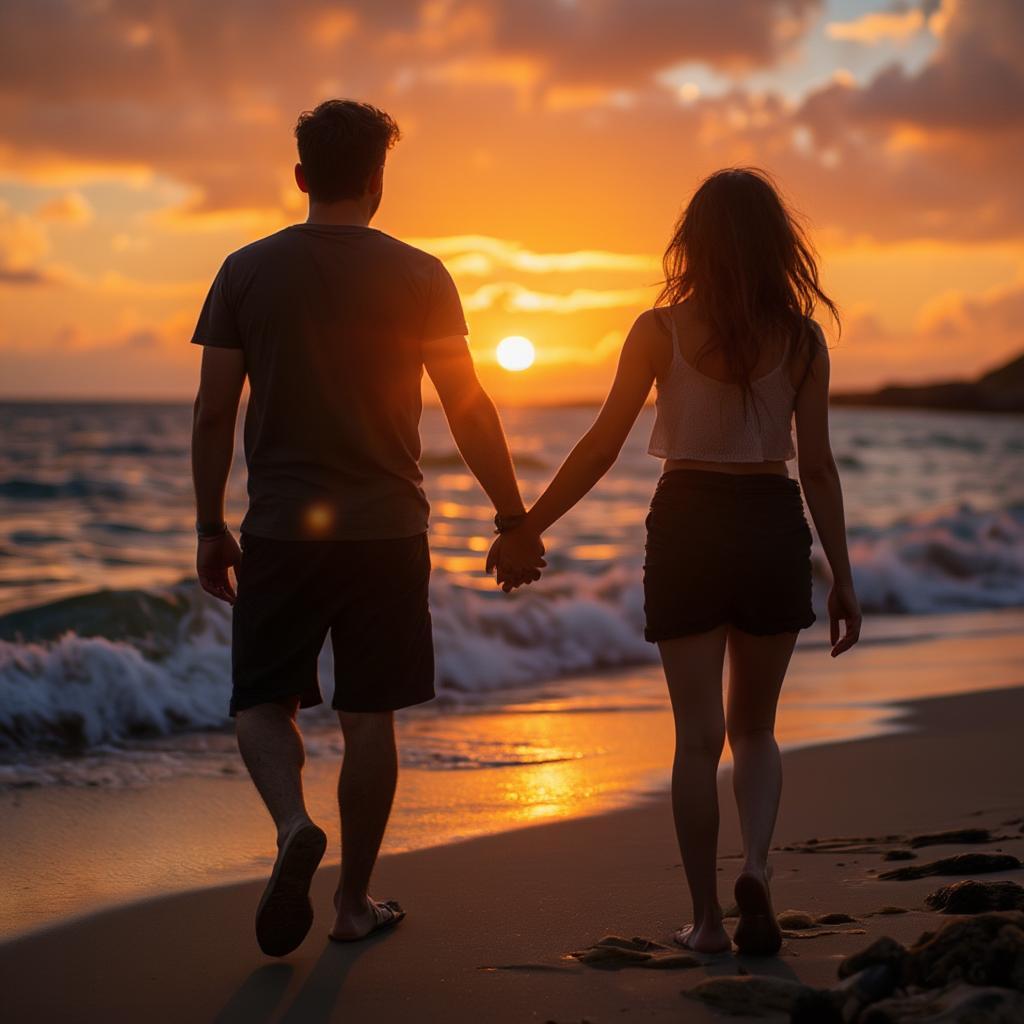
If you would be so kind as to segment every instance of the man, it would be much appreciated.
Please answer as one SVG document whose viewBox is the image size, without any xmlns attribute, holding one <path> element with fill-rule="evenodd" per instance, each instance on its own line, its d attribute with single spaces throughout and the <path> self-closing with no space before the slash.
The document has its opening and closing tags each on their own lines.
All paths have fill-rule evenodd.
<svg viewBox="0 0 1024 1024">
<path fill-rule="evenodd" d="M 428 589 L 430 563 L 426 537 L 428 510 L 418 463 L 422 372 L 425 367 L 439 395 L 460 452 L 496 508 L 499 532 L 520 523 L 524 511 L 500 419 L 474 372 L 461 305 L 453 282 L 437 259 L 368 226 L 382 198 L 386 154 L 400 136 L 390 116 L 367 104 L 332 99 L 298 118 L 296 184 L 309 198 L 309 218 L 228 256 L 211 286 L 192 341 L 205 347 L 192 434 L 200 583 L 214 596 L 233 604 L 232 713 L 242 758 L 277 827 L 278 857 L 255 918 L 258 943 L 268 955 L 283 956 L 299 946 L 313 922 L 308 889 L 327 839 L 307 814 L 302 791 L 303 743 L 295 722 L 297 709 L 320 703 L 316 658 L 329 631 L 335 655 L 334 700 L 346 744 L 338 789 L 342 831 L 342 868 L 331 938 L 349 942 L 398 923 L 405 913 L 397 903 L 372 901 L 367 890 L 391 808 L 397 774 L 393 712 L 432 699 L 434 672 Z M 240 549 L 224 521 L 224 498 L 241 390 L 247 376 L 251 390 L 244 423 L 249 500 Z M 539 578 L 541 547 L 523 580 Z"/>
</svg>

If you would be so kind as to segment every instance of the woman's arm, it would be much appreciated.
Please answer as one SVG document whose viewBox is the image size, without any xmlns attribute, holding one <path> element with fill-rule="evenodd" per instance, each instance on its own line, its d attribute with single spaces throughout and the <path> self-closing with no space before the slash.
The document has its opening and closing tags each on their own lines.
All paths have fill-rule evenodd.
<svg viewBox="0 0 1024 1024">
<path fill-rule="evenodd" d="M 498 569 L 498 582 L 515 579 L 519 566 L 526 565 L 540 535 L 582 499 L 613 465 L 650 392 L 656 373 L 653 355 L 659 332 L 652 310 L 637 318 L 623 345 L 615 378 L 607 398 L 595 422 L 574 448 L 542 495 L 532 507 L 522 525 L 498 538 L 488 555 L 487 572 Z"/>
<path fill-rule="evenodd" d="M 828 418 L 830 369 L 828 350 L 816 326 L 818 339 L 796 401 L 795 410 L 799 474 L 806 500 L 833 577 L 833 587 L 828 600 L 832 657 L 845 652 L 858 641 L 861 625 L 861 614 L 854 588 L 848 551 L 841 481 L 830 443 Z M 846 629 L 840 637 L 840 620 Z"/>
</svg>

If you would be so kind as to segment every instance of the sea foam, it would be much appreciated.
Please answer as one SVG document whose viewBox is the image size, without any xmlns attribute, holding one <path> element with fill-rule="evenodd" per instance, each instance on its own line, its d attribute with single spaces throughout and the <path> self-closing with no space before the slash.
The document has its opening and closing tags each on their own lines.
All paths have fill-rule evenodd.
<svg viewBox="0 0 1024 1024">
<path fill-rule="evenodd" d="M 86 750 L 139 737 L 224 727 L 230 686 L 230 611 L 187 581 L 163 590 L 95 592 L 0 617 L 0 747 L 10 756 L 26 750 Z M 634 560 L 591 573 L 571 569 L 553 572 L 541 582 L 511 596 L 466 585 L 464 580 L 436 570 L 431 597 L 437 655 L 437 688 L 442 699 L 461 704 L 506 689 L 601 669 L 654 662 L 657 650 L 643 641 L 643 586 Z M 966 509 L 877 529 L 855 530 L 851 547 L 858 590 L 867 613 L 931 613 L 1024 606 L 1024 507 L 983 513 Z M 819 614 L 827 590 L 821 554 L 817 549 L 815 599 Z M 333 670 L 329 646 L 321 657 L 321 686 L 329 701 Z"/>
</svg>

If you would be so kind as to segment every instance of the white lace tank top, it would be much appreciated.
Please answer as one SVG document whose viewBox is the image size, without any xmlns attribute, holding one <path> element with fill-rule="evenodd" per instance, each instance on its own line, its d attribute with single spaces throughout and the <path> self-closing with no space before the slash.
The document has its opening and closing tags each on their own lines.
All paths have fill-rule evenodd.
<svg viewBox="0 0 1024 1024">
<path fill-rule="evenodd" d="M 751 382 L 751 394 L 745 399 L 740 385 L 721 381 L 703 374 L 685 360 L 680 351 L 675 320 L 671 322 L 672 340 L 672 362 L 667 374 L 657 385 L 656 416 L 648 452 L 657 458 L 750 463 L 791 460 L 795 455 L 792 434 L 792 422 L 796 393 L 787 371 L 789 344 L 775 369 Z"/>
</svg>

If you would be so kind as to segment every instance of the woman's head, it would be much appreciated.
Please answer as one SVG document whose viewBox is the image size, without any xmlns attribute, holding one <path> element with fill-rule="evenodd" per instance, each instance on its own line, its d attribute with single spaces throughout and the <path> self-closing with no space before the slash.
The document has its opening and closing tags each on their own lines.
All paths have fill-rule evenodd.
<svg viewBox="0 0 1024 1024">
<path fill-rule="evenodd" d="M 746 385 L 758 361 L 760 341 L 767 336 L 791 338 L 796 349 L 807 342 L 806 322 L 819 304 L 827 308 L 838 324 L 838 308 L 820 288 L 816 253 L 793 211 L 788 208 L 767 172 L 754 168 L 730 168 L 713 173 L 700 185 L 680 218 L 663 259 L 665 281 L 658 304 L 673 304 L 692 298 L 711 329 L 711 344 L 721 350 L 733 378 Z"/>
</svg>

